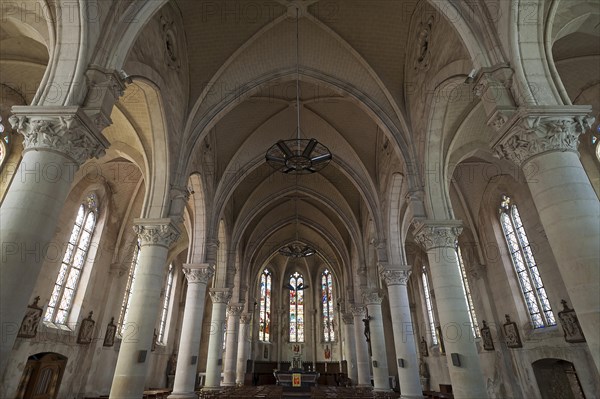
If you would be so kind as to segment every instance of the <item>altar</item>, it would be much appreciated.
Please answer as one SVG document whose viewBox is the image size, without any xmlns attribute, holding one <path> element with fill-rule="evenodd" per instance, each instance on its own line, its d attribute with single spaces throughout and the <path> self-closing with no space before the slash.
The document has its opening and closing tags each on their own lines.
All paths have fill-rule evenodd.
<svg viewBox="0 0 600 399">
<path fill-rule="evenodd" d="M 316 372 L 310 372 L 304 371 L 300 369 L 298 370 L 291 369 L 287 371 L 274 371 L 273 375 L 275 376 L 278 385 L 286 387 L 293 387 L 304 388 L 308 387 L 315 386 L 320 375 L 320 373 Z"/>
</svg>

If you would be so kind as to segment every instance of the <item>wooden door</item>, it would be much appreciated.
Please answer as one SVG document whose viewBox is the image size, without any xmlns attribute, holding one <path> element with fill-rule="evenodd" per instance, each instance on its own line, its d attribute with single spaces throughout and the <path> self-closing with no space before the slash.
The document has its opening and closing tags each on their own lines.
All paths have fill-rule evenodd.
<svg viewBox="0 0 600 399">
<path fill-rule="evenodd" d="M 67 358 L 57 353 L 40 353 L 29 358 L 24 370 L 19 386 L 17 394 L 17 399 L 56 399 L 59 389 L 61 381 L 67 362 Z"/>
</svg>

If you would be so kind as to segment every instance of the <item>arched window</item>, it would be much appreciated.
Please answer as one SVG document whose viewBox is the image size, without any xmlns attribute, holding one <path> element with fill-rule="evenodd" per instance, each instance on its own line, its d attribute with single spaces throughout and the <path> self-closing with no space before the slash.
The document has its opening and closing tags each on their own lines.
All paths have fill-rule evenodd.
<svg viewBox="0 0 600 399">
<path fill-rule="evenodd" d="M 141 244 L 139 239 L 138 239 L 135 246 L 131 264 L 129 270 L 126 285 L 125 293 L 121 307 L 119 318 L 119 333 L 123 335 L 126 329 L 126 325 L 131 296 L 132 290 L 139 261 L 139 256 L 141 248 Z"/>
<path fill-rule="evenodd" d="M 429 285 L 428 276 L 425 267 L 423 267 L 422 272 L 422 278 L 424 295 L 429 325 L 429 328 L 431 332 L 432 342 L 433 345 L 437 345 L 438 341 L 437 334 L 435 328 L 435 322 L 431 297 Z"/>
<path fill-rule="evenodd" d="M 333 278 L 328 269 L 325 269 L 321 275 L 321 288 L 322 310 L 323 329 L 324 339 L 325 342 L 331 342 L 335 341 L 334 320 L 333 282 Z"/>
<path fill-rule="evenodd" d="M 168 312 L 170 306 L 172 290 L 174 276 L 175 270 L 172 264 L 170 264 L 169 267 L 167 278 L 165 286 L 164 297 L 160 320 L 158 338 L 158 342 L 166 345 L 166 327 Z"/>
<path fill-rule="evenodd" d="M 9 134 L 8 130 L 5 127 L 2 121 L 2 117 L 0 115 L 0 171 L 8 155 L 10 147 Z"/>
<path fill-rule="evenodd" d="M 91 240 L 96 224 L 98 209 L 97 197 L 93 194 L 89 194 L 79 208 L 76 217 L 57 277 L 44 318 L 45 321 L 52 322 L 58 324 L 66 324 L 67 320 L 69 316 L 80 279 L 87 258 Z"/>
<path fill-rule="evenodd" d="M 289 280 L 290 290 L 290 313 L 289 311 L 290 325 L 289 329 L 290 335 L 290 342 L 304 342 L 304 285 L 303 276 L 297 272 L 291 275 Z"/>
<path fill-rule="evenodd" d="M 270 341 L 271 313 L 271 300 L 272 278 L 272 273 L 266 268 L 261 275 L 260 282 L 259 327 L 259 340 L 266 342 Z"/>
<path fill-rule="evenodd" d="M 521 220 L 517 207 L 509 196 L 503 195 L 499 210 L 500 216 L 500 220 L 511 257 L 522 290 L 534 328 L 539 328 L 556 325 L 556 321 L 549 302 L 537 265 Z"/>
<path fill-rule="evenodd" d="M 472 330 L 474 337 L 479 337 L 480 333 L 476 316 L 470 288 L 465 267 L 464 261 L 462 255 L 461 250 L 459 246 L 457 246 L 456 249 L 462 280 L 463 293 L 467 302 Z"/>
</svg>

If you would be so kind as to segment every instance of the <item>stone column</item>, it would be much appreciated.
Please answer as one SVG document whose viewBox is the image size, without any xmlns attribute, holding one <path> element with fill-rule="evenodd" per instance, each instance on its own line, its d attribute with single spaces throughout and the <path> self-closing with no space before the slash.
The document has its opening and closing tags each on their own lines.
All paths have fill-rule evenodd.
<svg viewBox="0 0 600 399">
<path fill-rule="evenodd" d="M 600 297 L 600 252 L 597 247 L 600 240 L 600 208 L 597 196 L 579 159 L 577 151 L 579 135 L 586 132 L 595 121 L 586 115 L 591 112 L 590 107 L 532 107 L 519 110 L 514 118 L 508 121 L 500 132 L 502 136 L 494 148 L 497 155 L 507 158 L 522 168 L 535 205 L 574 308 L 576 312 L 598 371 L 600 371 Z"/>
<path fill-rule="evenodd" d="M 225 321 L 226 305 L 232 297 L 231 289 L 223 289 L 211 288 L 209 292 L 213 304 L 210 333 L 207 357 L 206 376 L 204 389 L 209 390 L 219 389 L 221 381 L 221 371 L 222 367 L 219 363 L 219 354 L 221 353 L 223 345 L 223 326 Z"/>
<path fill-rule="evenodd" d="M 387 361 L 387 353 L 383 325 L 383 318 L 381 310 L 381 304 L 383 297 L 379 290 L 365 289 L 362 294 L 363 298 L 363 302 L 367 308 L 369 320 L 372 356 L 372 360 L 374 387 L 374 391 L 389 391 L 389 373 Z"/>
<path fill-rule="evenodd" d="M 312 349 L 312 364 L 313 370 L 316 370 L 317 354 L 317 348 L 318 344 L 317 337 L 317 330 L 316 326 L 317 324 L 316 322 L 317 310 L 313 309 L 309 310 L 311 317 L 311 324 L 312 344 L 313 342 Z"/>
<path fill-rule="evenodd" d="M 42 266 L 47 256 L 62 257 L 64 250 L 63 244 L 51 244 L 56 229 L 58 217 L 70 190 L 74 175 L 81 165 L 89 159 L 103 155 L 109 143 L 82 110 L 77 107 L 43 107 L 15 106 L 11 111 L 15 114 L 8 119 L 14 129 L 23 136 L 23 157 L 0 209 L 1 227 L 0 231 L 1 251 L 0 284 L 0 374 L 3 372 Z M 42 298 L 43 303 L 49 298 Z"/>
<path fill-rule="evenodd" d="M 352 314 L 354 318 L 354 324 L 356 351 L 357 381 L 359 387 L 371 387 L 370 359 L 367 342 L 364 333 L 364 325 L 363 320 L 366 316 L 367 312 L 365 306 L 353 305 L 350 308 Z"/>
<path fill-rule="evenodd" d="M 223 371 L 224 377 L 222 386 L 235 386 L 236 380 L 236 373 L 238 349 L 238 335 L 240 316 L 243 310 L 243 304 L 234 304 L 227 306 L 227 327 L 224 364 Z"/>
<path fill-rule="evenodd" d="M 413 323 L 411 318 L 410 307 L 407 289 L 407 282 L 411 272 L 409 265 L 385 265 L 380 274 L 386 282 L 389 300 L 397 362 L 398 362 L 398 372 L 402 398 L 422 398 L 422 390 L 420 382 L 419 367 L 419 363 L 417 357 Z"/>
<path fill-rule="evenodd" d="M 172 219 L 134 219 L 134 228 L 140 240 L 141 246 L 135 280 L 132 289 L 128 317 L 126 321 L 124 337 L 122 341 L 110 392 L 110 399 L 128 399 L 140 398 L 143 392 L 149 357 L 154 337 L 154 329 L 160 306 L 160 296 L 163 283 L 164 272 L 167 264 L 167 256 L 170 245 L 178 239 L 180 233 L 170 220 Z"/>
<path fill-rule="evenodd" d="M 250 333 L 252 313 L 245 313 L 240 316 L 238 348 L 236 371 L 236 385 L 240 386 L 244 384 L 246 370 L 247 368 L 247 361 L 249 358 L 249 353 L 251 335 Z"/>
<path fill-rule="evenodd" d="M 351 380 L 353 385 L 356 385 L 358 381 L 358 374 L 356 354 L 356 346 L 354 322 L 354 318 L 352 313 L 344 313 L 340 315 L 344 325 L 344 336 L 345 338 L 344 355 L 347 361 L 348 376 Z"/>
<path fill-rule="evenodd" d="M 171 399 L 197 399 L 197 395 L 195 392 L 195 386 L 198 364 L 198 353 L 201 339 L 202 325 L 204 314 L 206 291 L 207 284 L 212 278 L 214 274 L 214 267 L 208 264 L 185 264 L 183 270 L 188 282 L 185 305 L 179 348 L 173 392 L 168 398 Z"/>
<path fill-rule="evenodd" d="M 487 392 L 476 345 L 472 337 L 467 302 L 464 296 L 460 271 L 455 247 L 458 236 L 462 231 L 461 222 L 456 220 L 440 221 L 419 221 L 415 233 L 416 240 L 426 249 L 430 266 L 432 283 L 435 291 L 437 308 L 444 341 L 449 372 L 455 398 L 487 398 Z M 452 352 L 459 355 L 460 366 L 454 366 L 452 360 Z"/>
</svg>

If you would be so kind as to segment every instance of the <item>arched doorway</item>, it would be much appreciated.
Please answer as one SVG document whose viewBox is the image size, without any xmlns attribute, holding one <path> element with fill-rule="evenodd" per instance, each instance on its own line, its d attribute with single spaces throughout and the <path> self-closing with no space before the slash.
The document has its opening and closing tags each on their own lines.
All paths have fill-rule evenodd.
<svg viewBox="0 0 600 399">
<path fill-rule="evenodd" d="M 55 399 L 58 393 L 61 381 L 68 358 L 57 353 L 49 353 L 39 353 L 29 357 L 24 370 L 17 392 L 16 399 Z"/>
<path fill-rule="evenodd" d="M 561 359 L 546 358 L 538 360 L 532 364 L 535 376 L 543 399 L 586 399 L 581 387 L 578 376 L 572 363 Z"/>
</svg>

